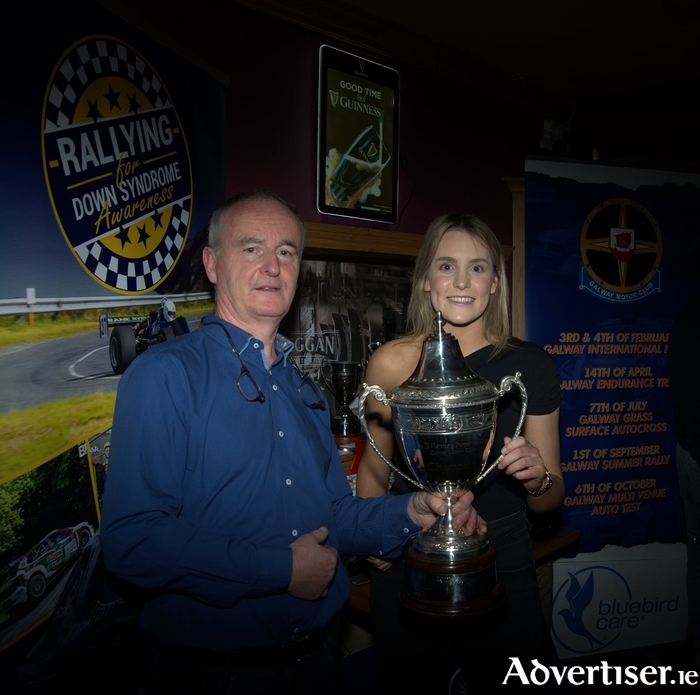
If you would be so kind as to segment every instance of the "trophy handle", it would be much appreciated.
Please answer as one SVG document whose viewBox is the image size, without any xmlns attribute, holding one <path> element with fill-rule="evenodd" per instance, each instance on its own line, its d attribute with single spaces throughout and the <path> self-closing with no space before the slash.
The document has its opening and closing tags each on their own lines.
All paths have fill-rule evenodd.
<svg viewBox="0 0 700 695">
<path fill-rule="evenodd" d="M 320 374 L 326 387 L 336 400 L 340 401 L 341 400 L 335 392 L 328 379 L 327 379 L 324 371 L 327 366 L 328 368 L 330 364 L 328 358 L 323 358 L 321 362 Z"/>
<path fill-rule="evenodd" d="M 514 433 L 511 438 L 514 439 L 520 434 L 524 421 L 527 409 L 528 399 L 526 388 L 520 378 L 521 372 L 516 372 L 515 376 L 507 376 L 502 379 L 499 389 L 499 398 L 509 391 L 514 384 L 517 385 L 521 393 L 522 404 L 520 416 Z M 492 470 L 500 463 L 504 455 L 502 453 L 486 470 L 482 472 L 474 482 L 475 484 L 482 480 Z"/>
<path fill-rule="evenodd" d="M 387 406 L 391 406 L 383 388 L 377 385 L 369 386 L 363 382 L 363 390 L 359 397 L 358 406 L 358 415 L 363 430 L 371 447 L 384 462 L 395 472 L 407 480 L 420 489 L 425 490 L 429 490 L 425 486 L 408 475 L 401 470 L 385 457 L 376 444 L 367 427 L 365 415 L 366 411 L 366 401 L 370 394 L 373 394 L 376 400 Z"/>
</svg>

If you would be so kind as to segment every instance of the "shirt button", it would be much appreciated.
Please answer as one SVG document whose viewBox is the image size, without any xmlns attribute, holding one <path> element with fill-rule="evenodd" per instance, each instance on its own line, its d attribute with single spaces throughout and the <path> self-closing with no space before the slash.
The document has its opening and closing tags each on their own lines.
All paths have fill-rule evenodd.
<svg viewBox="0 0 700 695">
<path fill-rule="evenodd" d="M 409 533 L 409 529 L 405 527 L 404 530 L 403 528 L 404 533 Z"/>
<path fill-rule="evenodd" d="M 292 531 L 292 536 L 295 537 L 298 535 L 298 531 L 295 529 L 293 530 Z"/>
<path fill-rule="evenodd" d="M 292 483 L 291 479 L 286 479 L 286 481 L 285 481 L 288 486 L 290 486 Z"/>
<path fill-rule="evenodd" d="M 254 344 L 253 342 L 253 347 L 257 349 L 258 347 L 259 349 L 259 343 L 255 342 Z"/>
<path fill-rule="evenodd" d="M 273 383 L 272 389 L 275 391 L 277 391 L 277 385 L 274 385 Z"/>
<path fill-rule="evenodd" d="M 280 430 L 278 433 L 279 437 L 284 437 L 284 432 Z"/>
</svg>

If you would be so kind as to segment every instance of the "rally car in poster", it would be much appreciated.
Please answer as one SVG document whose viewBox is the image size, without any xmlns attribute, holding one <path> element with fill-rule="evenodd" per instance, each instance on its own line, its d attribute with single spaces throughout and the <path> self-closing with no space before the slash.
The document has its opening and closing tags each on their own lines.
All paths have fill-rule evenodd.
<svg viewBox="0 0 700 695">
<path fill-rule="evenodd" d="M 17 559 L 7 565 L 0 577 L 0 615 L 5 614 L 14 606 L 27 602 L 38 602 L 44 597 L 47 588 L 53 581 L 83 549 L 95 534 L 90 523 L 83 522 L 75 526 L 56 529 L 48 534 Z"/>
</svg>

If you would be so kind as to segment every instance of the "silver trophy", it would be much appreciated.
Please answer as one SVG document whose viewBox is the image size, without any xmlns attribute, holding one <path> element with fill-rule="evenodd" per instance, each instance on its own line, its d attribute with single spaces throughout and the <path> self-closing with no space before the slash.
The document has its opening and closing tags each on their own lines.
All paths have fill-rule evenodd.
<svg viewBox="0 0 700 695">
<path fill-rule="evenodd" d="M 326 386 L 340 405 L 331 421 L 331 429 L 333 434 L 342 437 L 349 437 L 361 434 L 361 427 L 358 417 L 351 411 L 350 404 L 357 394 L 364 375 L 364 362 L 360 363 L 340 361 L 334 362 L 324 359 L 321 366 L 321 375 Z M 330 376 L 326 378 L 326 370 Z"/>
<path fill-rule="evenodd" d="M 470 489 L 499 464 L 501 456 L 487 466 L 487 460 L 494 440 L 498 399 L 515 384 L 520 389 L 522 400 L 521 414 L 513 438 L 520 433 L 527 409 L 527 393 L 518 373 L 503 378 L 498 388 L 475 374 L 464 359 L 457 339 L 444 331 L 445 320 L 438 311 L 434 333 L 425 339 L 417 367 L 411 377 L 387 396 L 382 388 L 365 384 L 359 399 L 359 418 L 369 443 L 377 454 L 397 473 L 421 489 L 445 494 L 448 510 L 431 528 L 418 534 L 406 553 L 407 581 L 400 596 L 405 606 L 419 613 L 432 616 L 466 616 L 478 614 L 496 607 L 505 599 L 505 591 L 496 579 L 496 552 L 485 536 L 478 534 L 467 536 L 463 529 L 454 527 L 452 512 L 455 493 Z M 366 400 L 371 394 L 382 403 L 391 407 L 396 440 L 400 451 L 414 478 L 407 475 L 388 460 L 378 448 L 366 427 Z"/>
</svg>

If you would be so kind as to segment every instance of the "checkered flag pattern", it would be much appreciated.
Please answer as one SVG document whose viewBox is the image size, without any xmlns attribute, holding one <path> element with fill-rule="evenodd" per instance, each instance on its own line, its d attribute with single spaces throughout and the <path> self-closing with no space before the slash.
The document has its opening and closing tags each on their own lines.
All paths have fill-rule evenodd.
<svg viewBox="0 0 700 695">
<path fill-rule="evenodd" d="M 112 76 L 119 77 L 125 75 L 139 87 L 155 108 L 169 107 L 170 103 L 168 97 L 159 80 L 149 65 L 130 48 L 112 39 L 98 38 L 88 40 L 70 53 L 55 73 L 46 105 L 45 133 L 49 133 L 71 125 L 78 97 L 90 83 L 99 78 Z"/>
<path fill-rule="evenodd" d="M 144 291 L 153 287 L 166 275 L 178 256 L 186 237 L 190 214 L 191 196 L 173 203 L 171 222 L 160 244 L 144 259 L 131 259 L 119 257 L 104 247 L 99 239 L 82 244 L 74 249 L 87 269 L 104 283 L 119 290 L 130 292 Z"/>
</svg>

